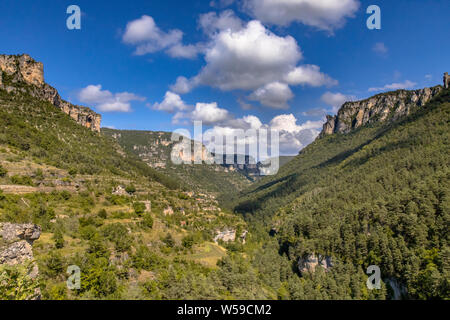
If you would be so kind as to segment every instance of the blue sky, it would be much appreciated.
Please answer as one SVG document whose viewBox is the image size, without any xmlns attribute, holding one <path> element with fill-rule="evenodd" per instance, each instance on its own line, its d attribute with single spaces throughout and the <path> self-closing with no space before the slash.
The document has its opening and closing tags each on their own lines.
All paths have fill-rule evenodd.
<svg viewBox="0 0 450 320">
<path fill-rule="evenodd" d="M 169 131 L 190 125 L 192 120 L 203 120 L 204 124 L 221 128 L 232 128 L 268 126 L 284 130 L 282 153 L 293 154 L 310 141 L 320 129 L 325 113 L 333 114 L 344 100 L 364 98 L 390 88 L 419 88 L 440 84 L 443 71 L 449 71 L 449 23 L 450 2 L 446 0 L 421 1 L 417 0 L 375 1 L 342 0 L 338 1 L 310 0 L 293 0 L 288 8 L 285 1 L 264 0 L 120 1 L 31 1 L 1 0 L 0 5 L 0 53 L 13 54 L 27 53 L 45 65 L 45 80 L 60 91 L 62 97 L 74 103 L 87 105 L 103 115 L 103 125 L 123 129 L 161 130 Z M 66 26 L 66 8 L 73 3 L 82 9 L 81 30 L 68 30 Z M 382 30 L 368 30 L 366 8 L 373 3 L 381 8 Z M 174 85 L 178 77 L 183 77 L 190 90 Z"/>
</svg>

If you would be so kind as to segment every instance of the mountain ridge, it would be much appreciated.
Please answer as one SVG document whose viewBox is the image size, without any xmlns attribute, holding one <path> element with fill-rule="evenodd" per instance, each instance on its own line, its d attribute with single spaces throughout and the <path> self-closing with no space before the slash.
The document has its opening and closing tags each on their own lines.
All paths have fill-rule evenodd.
<svg viewBox="0 0 450 320">
<path fill-rule="evenodd" d="M 335 116 L 328 115 L 327 120 L 319 137 L 319 139 L 331 134 L 340 133 L 346 133 L 370 123 L 390 121 L 394 122 L 410 114 L 416 109 L 424 106 L 434 97 L 443 91 L 443 87 L 439 85 L 434 87 L 415 90 L 400 90 L 382 93 L 376 95 L 363 100 L 344 103 Z"/>
<path fill-rule="evenodd" d="M 45 82 L 44 77 L 44 65 L 40 62 L 36 62 L 29 54 L 23 54 L 19 55 L 0 55 L 0 89 L 5 89 L 8 93 L 17 91 L 26 92 L 36 98 L 47 101 L 67 114 L 75 121 L 79 124 L 96 132 L 100 132 L 101 122 L 102 116 L 87 107 L 74 105 L 62 99 L 57 90 Z"/>
</svg>

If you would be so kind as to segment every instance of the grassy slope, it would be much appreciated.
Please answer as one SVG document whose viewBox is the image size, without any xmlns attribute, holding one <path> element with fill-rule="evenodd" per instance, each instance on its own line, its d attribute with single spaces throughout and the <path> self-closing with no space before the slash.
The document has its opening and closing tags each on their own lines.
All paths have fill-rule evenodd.
<svg viewBox="0 0 450 320">
<path fill-rule="evenodd" d="M 262 297 L 256 289 L 252 292 L 238 290 L 233 293 L 223 288 L 226 281 L 216 263 L 230 252 L 225 247 L 211 243 L 216 231 L 226 228 L 245 229 L 245 223 L 237 217 L 218 208 L 215 199 L 197 194 L 190 197 L 175 188 L 173 180 L 154 170 L 135 156 L 120 147 L 115 140 L 80 126 L 66 115 L 48 103 L 34 99 L 26 94 L 9 94 L 0 89 L 0 169 L 6 169 L 6 174 L 0 177 L 0 184 L 11 186 L 15 184 L 28 184 L 32 190 L 22 194 L 0 192 L 0 221 L 23 223 L 34 222 L 43 227 L 42 237 L 34 244 L 34 253 L 40 268 L 40 283 L 44 299 L 114 298 L 151 299 L 165 298 Z M 65 284 L 67 265 L 78 264 L 83 270 L 83 289 L 77 293 L 67 291 Z M 136 186 L 137 192 L 132 196 L 114 196 L 110 191 L 119 184 Z M 133 208 L 134 203 L 150 199 L 152 206 L 151 213 L 137 214 Z M 63 247 L 57 249 L 55 237 L 62 233 Z M 153 228 L 143 225 L 149 215 L 153 221 Z M 164 215 L 163 210 L 170 207 L 175 211 L 172 215 Z M 5 298 L 3 288 L 0 284 L 0 299 Z M 165 241 L 169 233 L 174 241 Z M 188 238 L 192 248 L 182 241 Z M 234 265 L 233 260 L 228 260 L 227 266 Z M 181 283 L 170 278 L 181 279 Z"/>
</svg>

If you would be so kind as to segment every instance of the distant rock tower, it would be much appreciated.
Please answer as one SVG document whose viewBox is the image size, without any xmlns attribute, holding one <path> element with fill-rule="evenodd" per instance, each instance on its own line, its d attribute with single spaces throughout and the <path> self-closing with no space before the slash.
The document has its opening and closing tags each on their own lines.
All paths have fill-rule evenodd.
<svg viewBox="0 0 450 320">
<path fill-rule="evenodd" d="M 444 74 L 444 79 L 443 77 L 444 83 L 444 88 L 447 89 L 449 88 L 450 82 L 450 77 L 447 72 L 445 73 Z"/>
</svg>

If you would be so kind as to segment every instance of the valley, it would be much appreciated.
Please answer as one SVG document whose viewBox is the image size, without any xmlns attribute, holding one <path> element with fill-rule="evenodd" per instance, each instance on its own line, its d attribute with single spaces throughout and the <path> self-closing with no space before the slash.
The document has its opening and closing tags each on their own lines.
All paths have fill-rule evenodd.
<svg viewBox="0 0 450 320">
<path fill-rule="evenodd" d="M 67 112 L 47 96 L 49 85 L 23 75 L 22 69 L 3 68 L 0 89 L 0 298 L 67 300 L 90 299 L 149 299 L 153 300 L 210 299 L 318 299 L 448 299 L 450 295 L 448 228 L 450 220 L 449 149 L 450 90 L 441 86 L 415 91 L 401 90 L 380 95 L 366 101 L 344 104 L 336 117 L 329 117 L 322 134 L 295 157 L 283 157 L 280 172 L 274 176 L 260 177 L 255 167 L 232 165 L 173 165 L 170 161 L 170 133 L 164 132 L 117 130 L 93 127 L 85 116 L 95 114 L 87 108 L 82 115 Z M 366 268 L 372 265 L 379 266 L 383 274 L 381 290 L 368 290 Z M 66 286 L 68 266 L 77 266 L 81 271 L 81 287 L 73 291 Z M 10 230 L 32 224 L 34 232 L 31 238 L 29 230 L 10 236 Z M 35 62 L 27 56 L 12 56 L 14 67 L 26 58 L 28 68 Z"/>
</svg>

